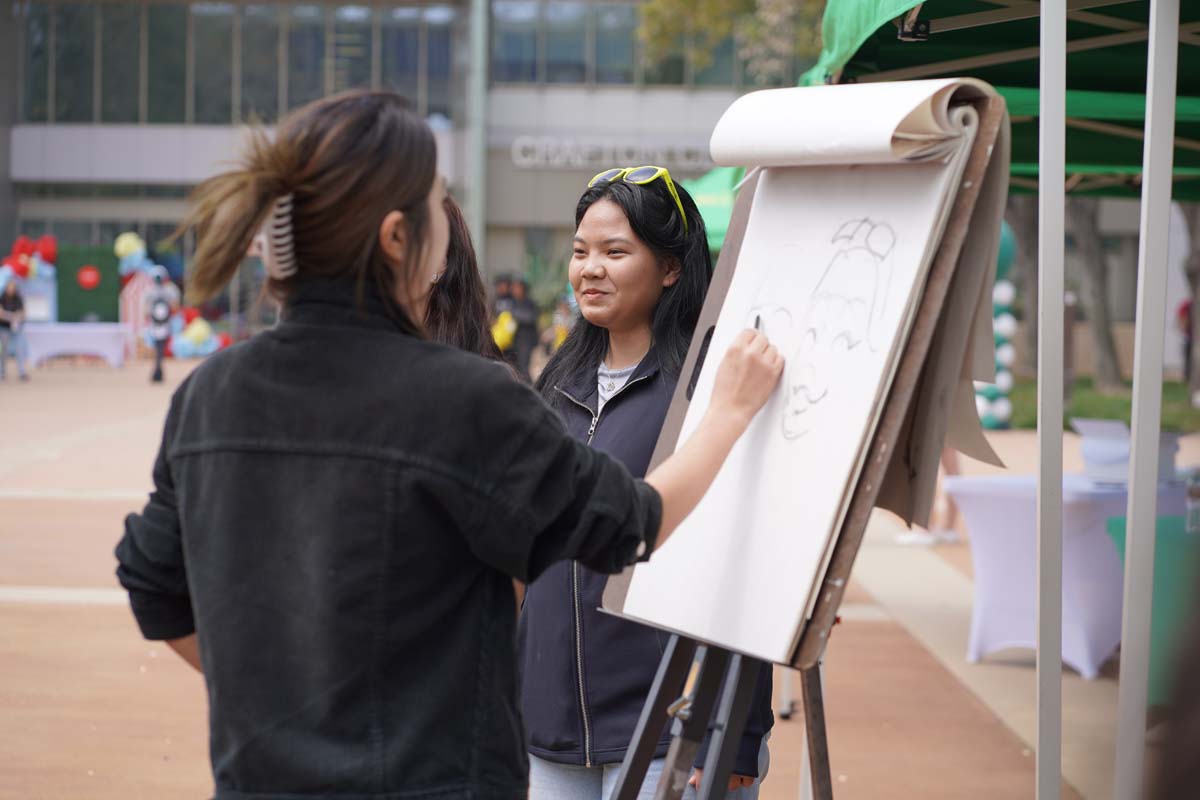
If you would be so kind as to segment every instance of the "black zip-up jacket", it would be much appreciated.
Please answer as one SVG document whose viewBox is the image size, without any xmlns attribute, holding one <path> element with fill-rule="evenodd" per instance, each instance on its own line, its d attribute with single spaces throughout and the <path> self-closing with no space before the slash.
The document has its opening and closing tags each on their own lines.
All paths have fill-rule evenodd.
<svg viewBox="0 0 1200 800">
<path fill-rule="evenodd" d="M 577 562 L 554 564 L 527 589 L 519 625 L 522 706 L 532 755 L 558 763 L 589 766 L 622 761 L 670 634 L 598 611 L 608 576 Z M 644 477 L 669 406 L 676 382 L 662 373 L 655 350 L 651 350 L 621 389 L 597 415 L 598 397 L 596 369 L 584 369 L 556 388 L 557 408 L 572 435 L 624 464 L 634 476 Z M 757 777 L 759 744 L 774 722 L 771 707 L 771 675 L 768 667 L 759 678 L 746 732 L 741 741 L 734 772 Z M 656 756 L 665 756 L 670 739 L 668 725 L 661 736 Z"/>
<path fill-rule="evenodd" d="M 654 545 L 662 512 L 659 496 L 615 461 L 582 445 L 566 433 L 558 415 L 495 363 L 401 333 L 374 299 L 357 309 L 354 286 L 309 285 L 298 293 L 279 327 L 211 357 L 181 385 L 171 402 L 149 502 L 142 514 L 130 515 L 118 549 L 118 574 L 145 637 L 169 640 L 197 632 L 209 698 L 210 747 L 217 799 L 316 797 L 463 800 L 526 798 L 528 764 L 517 701 L 514 597 L 510 576 L 529 582 L 557 561 L 575 557 L 601 573 L 618 571 Z"/>
</svg>

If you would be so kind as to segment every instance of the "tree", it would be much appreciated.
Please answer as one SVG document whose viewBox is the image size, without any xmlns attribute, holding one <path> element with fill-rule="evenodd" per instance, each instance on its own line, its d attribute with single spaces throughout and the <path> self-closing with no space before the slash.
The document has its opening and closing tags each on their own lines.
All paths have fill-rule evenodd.
<svg viewBox="0 0 1200 800">
<path fill-rule="evenodd" d="M 736 39 L 738 56 L 746 63 L 746 72 L 752 83 L 766 85 L 785 83 L 792 79 L 791 66 L 794 58 L 813 59 L 820 53 L 820 30 L 825 4 L 824 0 L 647 0 L 641 7 L 642 15 L 639 33 L 651 59 L 657 59 L 677 48 L 682 41 L 686 57 L 699 69 L 711 64 L 713 51 L 731 35 Z"/>
<path fill-rule="evenodd" d="M 1102 393 L 1115 393 L 1123 389 L 1112 326 L 1108 293 L 1108 266 L 1103 251 L 1098 223 L 1099 203 L 1095 197 L 1068 197 L 1066 204 L 1066 227 L 1074 240 L 1080 259 L 1080 275 L 1081 301 L 1089 323 L 1095 354 L 1095 388 Z"/>
</svg>

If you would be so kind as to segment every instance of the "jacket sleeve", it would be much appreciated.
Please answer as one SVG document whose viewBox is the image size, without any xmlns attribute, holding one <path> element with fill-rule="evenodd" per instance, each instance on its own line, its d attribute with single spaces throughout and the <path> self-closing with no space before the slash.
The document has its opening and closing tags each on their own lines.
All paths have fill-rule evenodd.
<svg viewBox="0 0 1200 800">
<path fill-rule="evenodd" d="M 167 455 L 177 417 L 177 405 L 186 383 L 177 391 L 168 414 L 162 443 L 153 468 L 154 488 L 142 513 L 127 515 L 124 534 L 117 546 L 115 554 L 118 561 L 117 578 L 129 594 L 131 607 L 143 636 L 151 640 L 167 640 L 183 637 L 196 631 L 188 586 L 174 484 Z"/>
<path fill-rule="evenodd" d="M 661 498 L 651 486 L 632 477 L 622 464 L 570 437 L 557 415 L 524 389 L 528 396 L 522 421 L 510 428 L 511 456 L 503 461 L 468 532 L 471 548 L 479 558 L 514 577 L 529 583 L 556 561 L 574 558 L 595 571 L 613 575 L 653 551 L 661 520 Z"/>
<path fill-rule="evenodd" d="M 745 729 L 738 747 L 732 773 L 759 778 L 759 754 L 763 739 L 773 726 L 774 720 L 772 705 L 773 674 L 771 664 L 762 664 L 755 685 Z M 701 744 L 694 761 L 694 767 L 698 769 L 703 768 L 711 738 L 711 728 Z"/>
</svg>

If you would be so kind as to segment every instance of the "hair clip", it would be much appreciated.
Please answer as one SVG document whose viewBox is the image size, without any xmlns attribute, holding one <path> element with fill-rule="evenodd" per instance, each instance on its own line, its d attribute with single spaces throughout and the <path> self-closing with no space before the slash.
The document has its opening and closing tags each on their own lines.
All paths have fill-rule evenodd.
<svg viewBox="0 0 1200 800">
<path fill-rule="evenodd" d="M 271 213 L 266 221 L 261 235 L 264 246 L 262 256 L 264 265 L 269 276 L 276 280 L 284 280 L 295 274 L 298 269 L 295 260 L 292 221 L 293 195 L 289 193 L 276 199 Z"/>
</svg>

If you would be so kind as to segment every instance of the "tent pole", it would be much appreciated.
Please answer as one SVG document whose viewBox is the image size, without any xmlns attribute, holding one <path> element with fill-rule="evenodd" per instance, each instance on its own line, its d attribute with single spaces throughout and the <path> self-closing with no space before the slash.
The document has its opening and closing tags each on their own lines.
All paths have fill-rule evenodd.
<svg viewBox="0 0 1200 800">
<path fill-rule="evenodd" d="M 1040 19 L 1039 176 L 1039 260 L 1038 399 L 1037 561 L 1036 740 L 1036 800 L 1057 800 L 1061 795 L 1062 665 L 1062 484 L 1064 369 L 1065 148 L 1066 74 L 1066 4 L 1044 3 Z"/>
<path fill-rule="evenodd" d="M 1114 796 L 1118 800 L 1132 800 L 1142 797 L 1155 541 L 1159 442 L 1161 414 L 1168 227 L 1171 200 L 1179 12 L 1179 0 L 1151 0 L 1147 74 L 1147 106 L 1141 204 L 1130 471 L 1118 706 L 1118 722 Z"/>
</svg>

